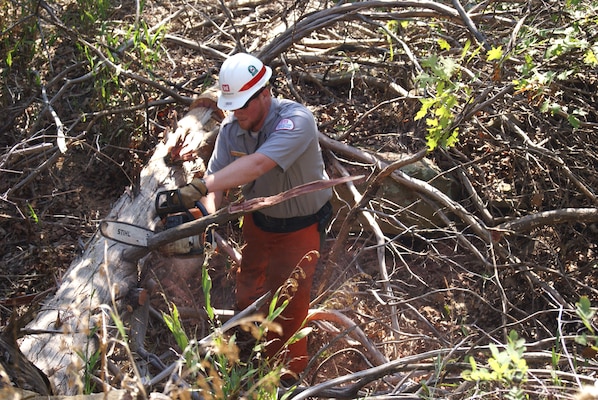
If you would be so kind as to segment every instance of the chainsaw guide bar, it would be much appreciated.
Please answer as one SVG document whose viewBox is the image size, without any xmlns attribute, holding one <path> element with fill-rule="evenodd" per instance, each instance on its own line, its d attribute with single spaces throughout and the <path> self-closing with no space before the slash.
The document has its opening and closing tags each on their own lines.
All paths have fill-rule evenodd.
<svg viewBox="0 0 598 400">
<path fill-rule="evenodd" d="M 154 231 L 143 227 L 125 222 L 113 220 L 105 220 L 100 222 L 100 232 L 105 237 L 123 244 L 147 248 L 147 238 L 154 235 Z"/>
</svg>

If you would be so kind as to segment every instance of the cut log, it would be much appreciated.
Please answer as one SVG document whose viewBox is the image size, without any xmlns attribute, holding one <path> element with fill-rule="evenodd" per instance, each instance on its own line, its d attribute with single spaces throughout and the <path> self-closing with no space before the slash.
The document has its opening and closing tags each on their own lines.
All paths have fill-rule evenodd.
<svg viewBox="0 0 598 400">
<path fill-rule="evenodd" d="M 27 327 L 27 331 L 44 333 L 30 334 L 21 339 L 20 348 L 24 355 L 46 374 L 58 394 L 71 395 L 81 393 L 82 387 L 81 372 L 86 362 L 97 349 L 95 334 L 99 321 L 99 315 L 109 307 L 114 311 L 115 300 L 137 285 L 138 270 L 137 263 L 124 261 L 121 254 L 129 246 L 109 241 L 96 232 L 82 255 L 72 262 L 62 278 L 62 282 L 55 295 L 44 304 L 36 317 Z M 177 187 L 189 179 L 190 171 L 183 167 L 171 168 L 164 161 L 170 150 L 179 140 L 180 135 L 208 135 L 218 126 L 218 121 L 214 119 L 210 108 L 203 108 L 202 113 L 195 109 L 192 117 L 198 120 L 191 132 L 178 129 L 162 143 L 158 144 L 152 157 L 140 174 L 139 193 L 126 192 L 114 205 L 107 218 L 123 221 L 153 229 L 155 224 L 155 196 L 158 191 Z"/>
</svg>

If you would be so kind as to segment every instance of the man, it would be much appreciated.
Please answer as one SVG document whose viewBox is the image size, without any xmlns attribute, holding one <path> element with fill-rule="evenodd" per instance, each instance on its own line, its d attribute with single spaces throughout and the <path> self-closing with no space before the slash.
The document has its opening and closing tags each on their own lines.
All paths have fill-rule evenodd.
<svg viewBox="0 0 598 400">
<path fill-rule="evenodd" d="M 268 85 L 273 70 L 249 54 L 240 53 L 232 56 L 223 63 L 219 76 L 220 93 L 218 99 L 218 108 L 231 111 L 222 122 L 213 153 L 203 179 L 197 178 L 181 189 L 184 203 L 202 197 L 202 202 L 210 214 L 219 208 L 225 190 L 241 186 L 246 199 L 274 195 L 302 184 L 327 178 L 319 145 L 317 125 L 311 112 L 305 107 L 293 101 L 273 98 Z M 284 333 L 265 349 L 268 356 L 276 354 L 288 339 L 300 329 L 308 313 L 312 282 L 317 260 L 315 252 L 320 250 L 320 234 L 331 215 L 331 188 L 296 197 L 245 216 L 243 224 L 243 234 L 246 244 L 242 252 L 242 262 L 237 272 L 236 299 L 238 308 L 243 309 L 269 290 L 273 294 L 289 278 L 296 267 L 300 267 L 296 290 L 290 302 L 277 321 L 282 327 Z M 292 373 L 299 375 L 308 363 L 307 338 L 289 346 L 287 357 Z"/>
</svg>

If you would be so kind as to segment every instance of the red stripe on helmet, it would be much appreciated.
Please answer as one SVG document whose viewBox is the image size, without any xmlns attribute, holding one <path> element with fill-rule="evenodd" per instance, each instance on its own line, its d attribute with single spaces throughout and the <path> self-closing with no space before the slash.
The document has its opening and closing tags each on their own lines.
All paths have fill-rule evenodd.
<svg viewBox="0 0 598 400">
<path fill-rule="evenodd" d="M 263 65 L 261 70 L 250 80 L 244 85 L 243 85 L 239 91 L 242 92 L 247 90 L 251 88 L 258 83 L 265 74 L 266 72 L 266 67 Z"/>
</svg>

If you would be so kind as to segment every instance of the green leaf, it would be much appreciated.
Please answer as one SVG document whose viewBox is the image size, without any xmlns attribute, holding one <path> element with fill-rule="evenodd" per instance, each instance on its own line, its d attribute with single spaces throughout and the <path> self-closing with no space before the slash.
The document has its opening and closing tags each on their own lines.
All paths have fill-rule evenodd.
<svg viewBox="0 0 598 400">
<path fill-rule="evenodd" d="M 437 41 L 442 51 L 443 50 L 450 50 L 451 48 L 450 44 L 444 39 L 441 38 Z"/>
<path fill-rule="evenodd" d="M 210 320 L 214 320 L 215 314 L 214 310 L 211 304 L 211 293 L 212 283 L 211 278 L 208 272 L 207 263 L 204 263 L 202 267 L 202 288 L 204 293 L 205 299 L 205 306 L 206 312 Z"/>
<path fill-rule="evenodd" d="M 438 63 L 439 63 L 439 59 L 438 56 L 434 55 L 422 60 L 421 63 L 422 67 L 429 68 L 435 68 Z"/>
<path fill-rule="evenodd" d="M 414 120 L 419 120 L 423 118 L 427 115 L 428 109 L 434 104 L 435 100 L 433 99 L 423 99 L 421 100 L 422 106 L 414 118 Z"/>
<path fill-rule="evenodd" d="M 463 47 L 463 51 L 461 53 L 461 59 L 464 59 L 466 54 L 467 54 L 471 46 L 471 41 L 469 40 L 468 39 Z"/>
<path fill-rule="evenodd" d="M 35 211 L 31 205 L 32 204 L 27 203 L 27 205 L 29 212 L 30 217 L 31 217 L 36 224 L 39 223 L 39 219 Z"/>
<path fill-rule="evenodd" d="M 500 47 L 494 48 L 494 47 L 490 50 L 487 53 L 487 61 L 499 60 L 503 57 L 503 53 L 502 46 L 498 46 Z"/>
<path fill-rule="evenodd" d="M 500 352 L 497 347 L 494 343 L 490 343 L 489 345 L 489 349 L 491 350 L 492 357 L 497 358 L 500 356 Z"/>
<path fill-rule="evenodd" d="M 580 334 L 582 335 L 575 336 L 574 340 L 575 342 L 584 346 L 587 346 L 589 343 L 587 336 L 585 333 Z"/>
<path fill-rule="evenodd" d="M 304 338 L 312 332 L 313 328 L 309 327 L 305 327 L 297 332 L 287 341 L 286 345 L 290 345 L 295 343 L 299 341 Z"/>
<path fill-rule="evenodd" d="M 177 343 L 182 350 L 186 349 L 188 343 L 188 339 L 186 334 L 181 324 L 178 309 L 175 304 L 172 304 L 172 315 L 168 315 L 162 312 L 164 322 L 172 333 Z"/>
<path fill-rule="evenodd" d="M 438 146 L 438 140 L 434 137 L 432 135 L 428 135 L 426 138 L 426 144 L 429 151 L 431 151 L 435 150 Z"/>
<path fill-rule="evenodd" d="M 429 118 L 427 119 L 426 120 L 426 124 L 430 127 L 435 127 L 439 125 L 438 120 L 439 119 L 433 118 Z"/>
<path fill-rule="evenodd" d="M 576 303 L 576 310 L 578 315 L 582 320 L 585 326 L 593 335 L 594 329 L 591 324 L 591 321 L 595 314 L 595 310 L 592 310 L 590 301 L 587 296 L 581 296 L 579 302 Z"/>
<path fill-rule="evenodd" d="M 118 314 L 111 311 L 111 316 L 116 326 L 118 331 L 123 339 L 126 341 L 127 339 L 127 332 L 124 324 Z"/>
<path fill-rule="evenodd" d="M 458 66 L 454 59 L 445 57 L 443 57 L 440 64 L 442 68 L 441 69 L 442 73 L 441 77 L 448 81 L 449 78 L 452 77 L 455 71 L 458 70 Z"/>
<path fill-rule="evenodd" d="M 571 125 L 573 128 L 578 129 L 581 125 L 581 123 L 579 119 L 573 115 L 568 115 L 567 120 L 568 118 L 568 121 Z"/>
<path fill-rule="evenodd" d="M 584 63 L 592 66 L 597 66 L 598 64 L 598 60 L 596 56 L 596 55 L 592 49 L 590 49 L 586 51 L 586 52 L 583 59 Z"/>
<path fill-rule="evenodd" d="M 457 128 L 453 130 L 453 131 L 448 137 L 446 140 L 446 142 L 445 147 L 449 148 L 455 146 L 458 142 L 459 141 L 458 139 L 459 129 Z"/>
<path fill-rule="evenodd" d="M 498 379 L 502 379 L 505 375 L 507 372 L 509 368 L 509 363 L 502 363 L 497 360 L 493 358 L 488 359 L 488 363 L 491 368 L 493 372 L 495 372 Z"/>
</svg>

